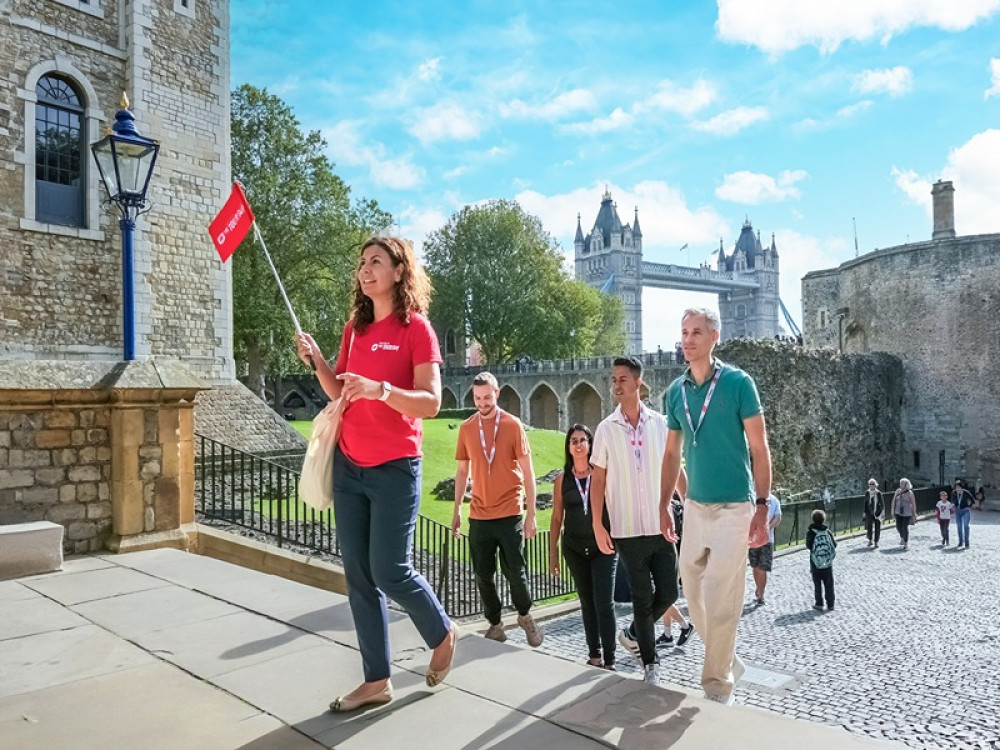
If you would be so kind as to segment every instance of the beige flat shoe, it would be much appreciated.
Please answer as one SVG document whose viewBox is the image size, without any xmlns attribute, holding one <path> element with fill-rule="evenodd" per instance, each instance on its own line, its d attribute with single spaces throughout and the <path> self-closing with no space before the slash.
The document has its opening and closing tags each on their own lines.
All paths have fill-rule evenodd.
<svg viewBox="0 0 1000 750">
<path fill-rule="evenodd" d="M 336 698 L 330 703 L 329 708 L 331 712 L 343 713 L 354 711 L 367 706 L 383 705 L 389 703 L 393 698 L 393 691 L 391 685 L 387 683 L 383 689 L 374 695 L 363 698 L 352 698 L 344 696 L 340 696 Z"/>
<path fill-rule="evenodd" d="M 430 687 L 436 687 L 442 683 L 450 671 L 453 661 L 458 638 L 457 626 L 452 622 L 449 632 L 446 638 L 450 643 L 450 650 L 447 663 L 443 668 L 439 669 L 428 668 L 425 677 L 426 684 Z"/>
</svg>

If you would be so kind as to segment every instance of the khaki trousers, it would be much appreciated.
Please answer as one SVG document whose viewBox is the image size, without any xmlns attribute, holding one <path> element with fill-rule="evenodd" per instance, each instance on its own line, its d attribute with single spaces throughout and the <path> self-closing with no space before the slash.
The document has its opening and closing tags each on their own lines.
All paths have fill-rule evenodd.
<svg viewBox="0 0 1000 750">
<path fill-rule="evenodd" d="M 736 662 L 735 645 L 737 629 L 743 606 L 749 530 L 754 507 L 751 502 L 706 504 L 687 499 L 684 510 L 683 541 L 680 554 L 679 569 L 691 619 L 704 644 L 705 654 L 701 684 L 707 694 L 727 697 L 732 693 L 734 684 L 733 666 Z"/>
</svg>

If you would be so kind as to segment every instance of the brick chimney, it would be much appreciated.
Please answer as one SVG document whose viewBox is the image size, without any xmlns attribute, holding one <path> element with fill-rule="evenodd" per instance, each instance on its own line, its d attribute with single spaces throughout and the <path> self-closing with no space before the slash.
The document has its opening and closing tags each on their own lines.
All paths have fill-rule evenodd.
<svg viewBox="0 0 1000 750">
<path fill-rule="evenodd" d="M 933 186 L 931 191 L 933 204 L 933 229 L 932 240 L 955 238 L 956 237 L 954 215 L 954 188 L 951 181 L 938 180 Z"/>
</svg>

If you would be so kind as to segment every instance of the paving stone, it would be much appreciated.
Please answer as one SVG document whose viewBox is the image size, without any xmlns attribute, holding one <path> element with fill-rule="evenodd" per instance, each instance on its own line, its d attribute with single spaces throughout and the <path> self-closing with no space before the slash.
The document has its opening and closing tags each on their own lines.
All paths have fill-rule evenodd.
<svg viewBox="0 0 1000 750">
<path fill-rule="evenodd" d="M 996 665 L 1000 659 L 1000 624 L 997 619 L 996 559 L 1000 559 L 1000 513 L 974 512 L 970 536 L 977 544 L 966 552 L 940 547 L 934 520 L 922 521 L 912 528 L 909 550 L 903 552 L 894 545 L 894 528 L 884 528 L 880 550 L 868 549 L 863 538 L 841 541 L 834 566 L 837 598 L 836 611 L 818 613 L 812 610 L 812 587 L 807 556 L 800 552 L 778 556 L 768 584 L 766 607 L 746 606 L 738 631 L 738 652 L 753 667 L 798 676 L 787 690 L 772 692 L 746 681 L 736 685 L 737 702 L 800 718 L 837 725 L 864 736 L 895 741 L 914 748 L 969 747 L 1000 748 L 995 713 L 1000 701 L 1000 680 L 996 680 Z M 705 649 L 697 635 L 682 648 L 660 650 L 662 683 L 700 692 L 700 671 Z M 540 650 L 578 663 L 588 652 L 578 612 L 545 623 L 545 640 Z M 631 679 L 639 676 L 638 664 L 618 648 L 618 673 Z M 962 711 L 942 713 L 942 701 L 962 695 Z M 617 606 L 620 627 L 630 622 L 630 607 Z M 507 632 L 511 643 L 523 644 L 523 635 L 516 629 Z M 747 600 L 752 599 L 753 581 L 747 572 Z"/>
</svg>

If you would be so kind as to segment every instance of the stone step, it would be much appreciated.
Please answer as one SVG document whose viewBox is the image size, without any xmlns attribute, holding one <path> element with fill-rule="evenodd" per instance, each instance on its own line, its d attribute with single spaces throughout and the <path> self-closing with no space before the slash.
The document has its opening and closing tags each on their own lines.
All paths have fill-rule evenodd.
<svg viewBox="0 0 1000 750">
<path fill-rule="evenodd" d="M 47 521 L 17 524 L 0 525 L 0 580 L 8 579 L 60 570 L 63 562 L 62 545 L 64 526 Z"/>
</svg>

